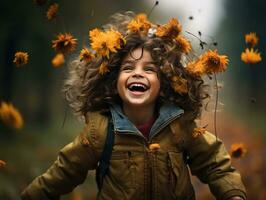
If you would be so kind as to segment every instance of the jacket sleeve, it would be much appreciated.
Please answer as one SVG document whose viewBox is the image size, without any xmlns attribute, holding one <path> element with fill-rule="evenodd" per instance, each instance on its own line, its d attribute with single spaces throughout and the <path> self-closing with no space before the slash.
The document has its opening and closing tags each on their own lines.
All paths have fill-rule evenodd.
<svg viewBox="0 0 266 200">
<path fill-rule="evenodd" d="M 81 184 L 85 180 L 88 170 L 96 168 L 99 153 L 96 147 L 96 151 L 92 143 L 92 139 L 88 135 L 88 127 L 86 127 L 83 132 L 74 139 L 74 141 L 67 145 L 59 152 L 57 160 L 53 164 L 45 173 L 38 177 L 22 192 L 21 196 L 22 200 L 38 200 L 59 199 L 61 195 L 71 192 L 77 185 Z"/>
<path fill-rule="evenodd" d="M 212 134 L 206 131 L 203 135 L 196 137 L 197 138 L 192 137 L 192 131 L 196 126 L 194 122 L 191 123 L 193 124 L 188 126 L 188 137 L 186 149 L 188 156 L 188 163 L 192 174 L 197 176 L 203 183 L 207 183 L 209 186 L 211 191 L 216 198 L 220 200 L 226 200 L 234 196 L 239 196 L 246 200 L 246 192 L 239 173 L 231 164 L 230 156 L 226 150 L 224 145 L 221 140 L 216 137 Z"/>
</svg>

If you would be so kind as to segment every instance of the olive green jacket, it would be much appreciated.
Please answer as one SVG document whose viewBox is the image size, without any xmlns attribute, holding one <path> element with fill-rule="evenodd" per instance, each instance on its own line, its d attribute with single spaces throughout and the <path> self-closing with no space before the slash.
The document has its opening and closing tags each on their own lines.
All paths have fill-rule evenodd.
<svg viewBox="0 0 266 200">
<path fill-rule="evenodd" d="M 98 199 L 105 200 L 117 199 L 158 200 L 169 200 L 173 199 L 186 200 L 191 200 L 196 199 L 190 178 L 189 167 L 192 174 L 197 176 L 201 181 L 208 184 L 213 195 L 218 199 L 225 200 L 233 196 L 240 196 L 246 200 L 245 188 L 242 183 L 240 175 L 231 165 L 230 157 L 226 151 L 222 142 L 209 132 L 195 138 L 192 135 L 192 131 L 195 127 L 195 123 L 187 120 L 185 115 L 177 115 L 169 118 L 149 140 L 145 139 L 139 132 L 135 133 L 131 129 L 122 129 L 125 131 L 119 131 L 119 126 L 117 121 L 122 114 L 113 112 L 116 116 L 112 116 L 114 124 L 115 140 L 108 173 L 105 175 L 102 187 L 98 195 Z M 59 199 L 61 195 L 71 192 L 74 188 L 85 180 L 88 170 L 95 170 L 104 147 L 108 122 L 108 118 L 96 112 L 92 112 L 87 114 L 87 124 L 83 131 L 69 144 L 62 149 L 59 153 L 58 158 L 50 168 L 42 175 L 38 177 L 23 191 L 21 196 L 23 200 L 34 200 Z M 154 148 L 150 148 L 152 144 L 156 144 Z"/>
</svg>

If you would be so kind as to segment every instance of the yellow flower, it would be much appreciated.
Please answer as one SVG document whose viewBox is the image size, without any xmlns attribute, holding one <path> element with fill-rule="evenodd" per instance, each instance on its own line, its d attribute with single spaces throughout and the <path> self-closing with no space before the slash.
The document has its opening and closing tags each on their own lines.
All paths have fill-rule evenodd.
<svg viewBox="0 0 266 200">
<path fill-rule="evenodd" d="M 92 51 L 91 53 L 87 48 L 83 48 L 80 53 L 79 58 L 80 56 L 80 61 L 84 61 L 88 63 L 89 62 L 91 62 L 95 57 L 93 53 L 92 55 Z"/>
<path fill-rule="evenodd" d="M 158 143 L 154 143 L 149 145 L 149 149 L 152 151 L 156 151 L 160 149 L 160 145 Z"/>
<path fill-rule="evenodd" d="M 6 162 L 2 160 L 0 160 L 0 168 L 2 168 L 6 166 Z"/>
<path fill-rule="evenodd" d="M 257 45 L 258 41 L 258 37 L 257 37 L 255 32 L 251 32 L 251 33 L 245 35 L 245 41 L 246 43 L 251 45 L 251 47 L 253 47 Z"/>
<path fill-rule="evenodd" d="M 188 87 L 187 80 L 179 76 L 173 76 L 171 79 L 171 85 L 175 92 L 176 92 L 180 94 L 186 94 L 188 91 Z"/>
<path fill-rule="evenodd" d="M 28 59 L 29 57 L 28 53 L 24 52 L 19 52 L 21 51 L 15 53 L 15 57 L 13 61 L 13 63 L 15 63 L 17 67 L 23 66 L 24 65 L 28 63 Z"/>
<path fill-rule="evenodd" d="M 182 30 L 182 27 L 178 20 L 174 18 L 172 18 L 167 24 L 160 26 L 157 28 L 156 36 L 161 37 L 163 37 L 176 38 Z"/>
<path fill-rule="evenodd" d="M 67 53 L 75 50 L 75 49 L 77 45 L 77 39 L 76 39 L 69 33 L 63 33 L 65 34 L 59 33 L 61 34 L 58 34 L 56 39 L 52 41 L 52 48 L 54 48 L 56 52 L 61 53 Z"/>
<path fill-rule="evenodd" d="M 206 73 L 206 69 L 201 59 L 196 60 L 198 61 L 192 61 L 188 63 L 186 69 L 188 72 L 189 73 L 192 75 L 197 76 L 201 76 L 205 74 Z"/>
<path fill-rule="evenodd" d="M 94 37 L 97 37 L 100 33 L 101 35 L 101 31 L 97 28 L 94 29 L 90 31 L 89 32 L 89 37 L 91 41 Z"/>
<path fill-rule="evenodd" d="M 109 72 L 108 66 L 108 62 L 104 61 L 103 61 L 99 68 L 99 74 L 103 75 L 108 72 Z"/>
<path fill-rule="evenodd" d="M 213 73 L 217 73 L 225 71 L 227 67 L 229 61 L 227 56 L 225 55 L 219 55 L 217 51 L 217 50 L 210 50 L 206 52 L 201 56 L 202 61 L 206 68 L 206 73 L 210 74 Z"/>
<path fill-rule="evenodd" d="M 105 32 L 100 31 L 96 29 L 97 30 L 93 29 L 95 30 L 90 31 L 89 36 L 90 34 L 91 45 L 92 49 L 94 49 L 97 53 L 98 55 L 105 56 L 108 58 L 109 58 L 110 53 L 114 53 L 118 51 L 117 50 L 121 48 L 121 44 L 125 44 L 125 40 L 120 32 L 116 31 L 112 29 Z"/>
<path fill-rule="evenodd" d="M 260 53 L 258 53 L 256 49 L 255 52 L 253 48 L 250 49 L 246 48 L 244 53 L 243 51 L 241 55 L 241 60 L 246 63 L 251 64 L 255 64 L 261 61 L 262 59 Z"/>
<path fill-rule="evenodd" d="M 65 59 L 63 54 L 61 53 L 60 53 L 56 54 L 56 55 L 52 60 L 52 65 L 55 67 L 59 67 L 65 63 Z"/>
<path fill-rule="evenodd" d="M 3 123 L 4 124 L 9 127 L 15 129 L 21 129 L 23 126 L 23 119 L 19 111 L 10 103 L 9 104 L 4 102 L 2 102 L 0 108 L 0 118 Z"/>
<path fill-rule="evenodd" d="M 147 18 L 146 14 L 141 14 L 143 13 L 139 14 L 134 18 L 134 19 L 129 22 L 127 27 L 129 31 L 136 33 L 147 33 L 149 29 L 150 27 L 151 29 L 151 24 L 147 19 Z"/>
<path fill-rule="evenodd" d="M 231 145 L 231 148 L 230 153 L 233 158 L 240 158 L 244 156 L 247 152 L 247 150 L 244 144 L 242 143 L 235 143 Z"/>
<path fill-rule="evenodd" d="M 179 50 L 184 53 L 188 54 L 191 50 L 192 48 L 191 44 L 187 39 L 180 35 L 178 35 L 175 39 L 176 44 Z"/>
<path fill-rule="evenodd" d="M 206 130 L 205 128 L 201 127 L 196 127 L 198 128 L 194 128 L 192 135 L 195 139 L 197 137 L 204 134 Z"/>
<path fill-rule="evenodd" d="M 147 15 L 144 13 L 139 13 L 139 14 L 135 16 L 135 19 L 138 21 L 143 22 L 148 21 Z"/>
<path fill-rule="evenodd" d="M 55 18 L 58 11 L 58 9 L 59 5 L 57 3 L 53 3 L 55 4 L 50 5 L 46 13 L 46 16 L 48 20 L 51 20 Z"/>
</svg>

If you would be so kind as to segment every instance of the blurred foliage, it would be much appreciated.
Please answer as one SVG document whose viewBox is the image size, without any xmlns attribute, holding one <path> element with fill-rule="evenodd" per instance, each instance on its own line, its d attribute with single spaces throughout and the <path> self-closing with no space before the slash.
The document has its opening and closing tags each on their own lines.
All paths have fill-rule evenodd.
<svg viewBox="0 0 266 200">
<path fill-rule="evenodd" d="M 236 114 L 237 118 L 244 120 L 247 124 L 255 129 L 259 129 L 266 137 L 266 128 L 265 124 L 266 112 L 266 98 L 265 94 L 266 88 L 266 80 L 264 75 L 266 72 L 265 63 L 266 47 L 266 28 L 264 25 L 266 21 L 266 17 L 264 9 L 266 5 L 266 2 L 261 0 L 255 0 L 251 2 L 247 0 L 242 1 L 238 0 L 232 1 L 227 0 L 225 3 L 225 17 L 217 33 L 217 38 L 219 38 L 219 47 L 230 56 L 230 65 L 223 78 L 221 79 L 225 79 L 224 84 L 225 90 L 220 94 L 226 103 L 226 107 L 232 114 Z M 262 56 L 262 62 L 254 65 L 247 65 L 240 60 L 240 56 L 247 46 L 245 43 L 245 34 L 250 33 L 251 32 L 256 32 L 259 39 L 258 45 L 254 49 L 258 49 Z"/>
<path fill-rule="evenodd" d="M 25 121 L 24 129 L 17 131 L 9 129 L 0 124 L 0 160 L 4 160 L 8 164 L 0 170 L 0 199 L 13 200 L 17 199 L 21 190 L 35 177 L 41 174 L 53 163 L 60 148 L 72 140 L 82 126 L 71 114 L 64 101 L 61 91 L 62 86 L 67 69 L 67 65 L 56 69 L 52 67 L 51 60 L 55 54 L 51 46 L 51 42 L 59 32 L 69 32 L 78 38 L 78 47 L 75 53 L 67 57 L 68 61 L 75 57 L 83 46 L 88 44 L 88 31 L 93 28 L 98 27 L 107 22 L 110 15 L 114 13 L 129 10 L 136 12 L 147 12 L 151 9 L 145 5 L 143 0 L 108 0 L 108 4 L 103 0 L 84 0 L 59 2 L 59 9 L 58 18 L 50 22 L 44 16 L 49 4 L 57 1 L 50 0 L 42 7 L 34 4 L 32 0 L 26 1 L 5 0 L 1 2 L 0 23 L 0 101 L 11 101 L 21 112 Z M 219 136 L 226 141 L 227 147 L 234 142 L 244 142 L 248 147 L 248 155 L 241 160 L 233 160 L 234 164 L 241 172 L 251 200 L 256 199 L 265 199 L 266 192 L 262 182 L 266 179 L 264 169 L 266 160 L 263 156 L 266 150 L 262 143 L 266 140 L 260 135 L 266 135 L 265 119 L 266 115 L 266 97 L 263 93 L 266 89 L 264 76 L 266 68 L 264 58 L 266 42 L 265 13 L 266 2 L 261 0 L 255 0 L 251 2 L 247 0 L 226 0 L 225 5 L 225 17 L 216 35 L 218 46 L 222 53 L 228 54 L 230 59 L 230 66 L 225 74 L 220 77 L 221 81 L 225 79 L 225 87 L 220 92 L 221 100 L 227 104 L 223 111 L 228 115 L 219 115 L 218 120 Z M 262 53 L 263 62 L 252 66 L 247 65 L 240 61 L 240 55 L 245 47 L 244 34 L 255 31 L 259 37 L 259 48 Z M 90 172 L 85 183 L 63 199 L 95 199 L 96 187 L 94 181 L 94 172 Z M 17 69 L 12 62 L 15 51 L 25 51 L 29 53 L 29 64 Z M 199 199 L 213 199 L 205 185 L 194 181 Z M 206 114 L 208 123 L 212 125 L 212 113 Z M 163 14 L 154 12 L 161 19 Z M 63 125 L 65 114 L 66 116 L 64 127 Z M 235 120 L 235 117 L 242 120 Z"/>
</svg>

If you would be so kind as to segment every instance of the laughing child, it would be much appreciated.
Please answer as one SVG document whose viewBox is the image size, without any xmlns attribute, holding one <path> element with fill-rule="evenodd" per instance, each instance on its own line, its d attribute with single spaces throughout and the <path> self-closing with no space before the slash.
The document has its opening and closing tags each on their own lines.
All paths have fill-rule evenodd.
<svg viewBox="0 0 266 200">
<path fill-rule="evenodd" d="M 239 174 L 231 165 L 230 157 L 221 140 L 202 128 L 196 126 L 195 120 L 200 117 L 202 108 L 209 95 L 206 91 L 202 76 L 224 71 L 228 62 L 227 56 L 218 55 L 217 51 L 209 50 L 195 60 L 187 62 L 191 48 L 189 41 L 181 34 L 182 28 L 178 20 L 172 19 L 165 25 L 156 25 L 151 23 L 144 14 L 136 15 L 129 13 L 114 15 L 111 22 L 100 29 L 90 30 L 90 49 L 83 49 L 80 58 L 74 61 L 64 88 L 67 100 L 76 114 L 85 119 L 86 125 L 83 131 L 74 140 L 59 152 L 58 158 L 50 168 L 43 174 L 35 179 L 22 193 L 22 200 L 59 199 L 61 195 L 71 192 L 74 188 L 85 180 L 88 171 L 97 169 L 98 199 L 127 199 L 146 200 L 167 199 L 192 200 L 196 198 L 191 182 L 189 170 L 204 183 L 208 184 L 211 192 L 217 199 L 226 200 L 240 200 L 246 199 L 246 193 Z"/>
</svg>

